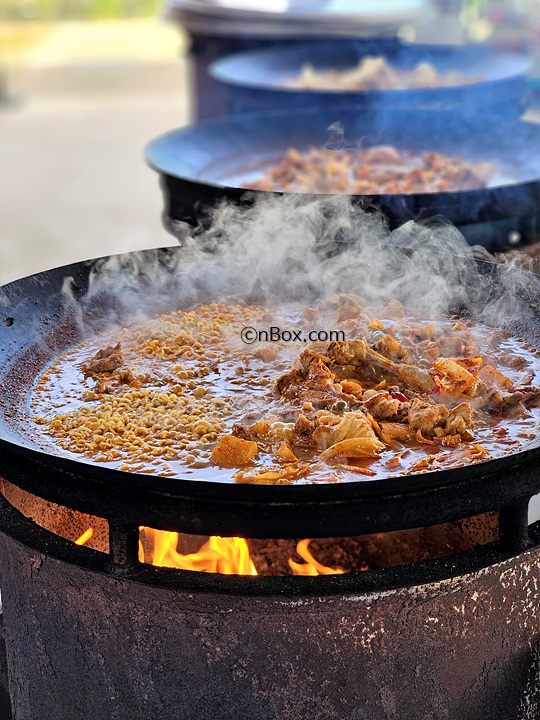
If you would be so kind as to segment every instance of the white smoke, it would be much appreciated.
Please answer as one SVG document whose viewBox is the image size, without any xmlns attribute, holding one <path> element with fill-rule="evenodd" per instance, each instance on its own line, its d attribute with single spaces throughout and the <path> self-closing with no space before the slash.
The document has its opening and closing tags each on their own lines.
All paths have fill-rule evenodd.
<svg viewBox="0 0 540 720">
<path fill-rule="evenodd" d="M 532 316 L 531 306 L 538 302 L 538 284 L 531 281 L 531 275 L 509 267 L 497 273 L 497 282 L 474 261 L 472 250 L 456 228 L 441 220 L 420 224 L 410 221 L 391 233 L 381 213 L 365 210 L 344 197 L 264 196 L 257 196 L 249 207 L 224 204 L 217 209 L 208 230 L 185 228 L 183 247 L 162 251 L 147 251 L 111 257 L 98 262 L 91 275 L 85 305 L 99 310 L 102 319 L 123 323 L 161 312 L 213 300 L 277 303 L 287 301 L 308 302 L 340 292 L 356 293 L 375 303 L 396 298 L 406 304 L 440 314 L 466 304 L 482 309 L 482 317 L 497 326 L 500 319 L 517 320 Z"/>
</svg>

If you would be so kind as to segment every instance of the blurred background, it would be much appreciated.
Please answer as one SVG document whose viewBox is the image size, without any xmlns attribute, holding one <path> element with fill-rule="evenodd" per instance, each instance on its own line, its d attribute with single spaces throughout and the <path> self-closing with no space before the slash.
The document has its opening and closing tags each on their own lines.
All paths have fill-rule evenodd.
<svg viewBox="0 0 540 720">
<path fill-rule="evenodd" d="M 160 223 L 162 201 L 157 179 L 143 162 L 143 147 L 151 137 L 187 121 L 186 36 L 177 27 L 163 21 L 160 0 L 2 0 L 0 18 L 0 283 L 55 266 L 110 253 L 172 244 Z"/>
<path fill-rule="evenodd" d="M 105 254 L 172 244 L 161 223 L 162 200 L 156 175 L 145 166 L 142 149 L 150 139 L 197 116 L 210 116 L 219 103 L 218 90 L 204 79 L 207 66 L 220 55 L 267 44 L 284 37 L 330 33 L 334 36 L 391 32 L 408 41 L 457 43 L 494 43 L 503 48 L 529 52 L 537 65 L 530 82 L 532 91 L 539 87 L 540 65 L 540 0 L 291 0 L 79 0 L 3 0 L 0 9 L 0 283 L 47 268 Z M 334 21 L 341 11 L 360 11 L 362 21 L 330 24 L 324 13 L 331 5 Z M 312 23 L 294 21 L 294 11 L 310 11 Z M 374 19 L 386 13 L 398 19 L 389 24 Z M 540 117 L 534 107 L 528 111 L 531 117 Z"/>
</svg>

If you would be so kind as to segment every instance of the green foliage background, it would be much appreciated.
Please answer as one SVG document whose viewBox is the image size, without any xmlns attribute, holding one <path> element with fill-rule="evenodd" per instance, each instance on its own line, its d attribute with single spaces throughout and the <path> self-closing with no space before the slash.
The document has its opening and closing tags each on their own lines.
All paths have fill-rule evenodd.
<svg viewBox="0 0 540 720">
<path fill-rule="evenodd" d="M 75 19 L 92 19 L 148 16 L 157 14 L 164 5 L 163 0 L 0 0 L 0 20 L 48 20 Z"/>
</svg>

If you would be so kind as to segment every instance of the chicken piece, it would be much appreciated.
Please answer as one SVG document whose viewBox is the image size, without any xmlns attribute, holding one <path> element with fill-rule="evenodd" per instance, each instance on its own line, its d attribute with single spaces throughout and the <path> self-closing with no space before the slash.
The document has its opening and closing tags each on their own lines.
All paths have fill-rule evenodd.
<svg viewBox="0 0 540 720">
<path fill-rule="evenodd" d="M 340 380 L 340 384 L 344 392 L 360 399 L 361 399 L 363 393 L 363 389 L 361 385 L 358 381 L 350 379 L 344 379 Z"/>
<path fill-rule="evenodd" d="M 292 398 L 296 397 L 300 389 L 299 386 L 299 381 L 303 380 L 305 376 L 303 372 L 293 369 L 278 378 L 275 385 L 277 393 L 284 396 L 292 399 Z"/>
<path fill-rule="evenodd" d="M 109 393 L 113 390 L 112 389 L 111 384 L 109 380 L 102 378 L 97 380 L 96 384 L 93 390 L 93 392 L 99 395 Z"/>
<path fill-rule="evenodd" d="M 410 388 L 421 393 L 429 393 L 434 389 L 435 383 L 427 370 L 424 370 L 412 365 L 399 364 L 395 366 L 393 373 L 397 379 Z"/>
<path fill-rule="evenodd" d="M 516 370 L 522 370 L 526 368 L 528 364 L 527 359 L 521 356 L 509 353 L 499 353 L 499 359 L 500 363 L 506 366 Z"/>
<path fill-rule="evenodd" d="M 331 364 L 331 360 L 308 348 L 301 355 L 300 360 L 303 366 L 300 370 L 294 369 L 278 378 L 276 385 L 276 391 L 285 398 L 289 400 L 297 399 L 309 401 L 320 406 L 327 407 L 335 402 L 336 396 L 340 397 L 342 393 L 342 388 L 337 382 L 334 374 L 325 363 Z M 348 398 L 354 401 L 354 397 Z"/>
<path fill-rule="evenodd" d="M 331 362 L 330 358 L 324 356 L 317 352 L 312 348 L 308 348 L 300 354 L 300 360 L 303 370 L 307 372 L 309 370 L 312 363 L 317 362 L 325 367 Z"/>
<path fill-rule="evenodd" d="M 408 442 L 415 438 L 415 432 L 408 423 L 386 422 L 380 422 L 380 427 L 385 437 L 390 441 Z"/>
<path fill-rule="evenodd" d="M 294 480 L 310 473 L 313 469 L 310 464 L 297 462 L 288 464 L 282 467 L 271 467 L 265 466 L 259 470 L 238 471 L 235 475 L 235 482 L 242 484 L 289 484 Z"/>
<path fill-rule="evenodd" d="M 395 298 L 389 301 L 386 307 L 385 316 L 393 319 L 397 319 L 401 321 L 404 321 L 407 315 L 406 309 L 400 301 Z"/>
<path fill-rule="evenodd" d="M 435 433 L 435 428 L 444 424 L 449 416 L 449 412 L 445 406 L 441 404 L 430 404 L 415 398 L 410 405 L 408 412 L 408 420 L 411 427 L 416 430 L 420 430 L 423 436 L 428 437 L 433 437 Z"/>
<path fill-rule="evenodd" d="M 274 361 L 278 357 L 278 353 L 272 348 L 264 347 L 258 349 L 254 352 L 254 356 L 264 362 L 270 362 Z"/>
<path fill-rule="evenodd" d="M 345 303 L 336 311 L 335 322 L 340 325 L 345 321 L 351 320 L 358 319 L 360 310 L 358 306 L 353 303 Z"/>
<path fill-rule="evenodd" d="M 358 319 L 361 313 L 362 307 L 366 305 L 365 299 L 357 295 L 341 293 L 333 296 L 327 301 L 321 302 L 316 309 L 310 308 L 304 313 L 304 318 L 311 321 L 319 313 L 328 313 L 329 310 L 335 314 L 334 321 L 337 323 L 341 323 L 347 320 Z"/>
<path fill-rule="evenodd" d="M 365 402 L 365 407 L 369 409 L 371 413 L 376 420 L 396 420 L 401 419 L 400 412 L 399 412 L 401 404 L 400 402 L 389 397 L 388 393 L 379 393 L 379 394 L 366 403 Z"/>
<path fill-rule="evenodd" d="M 521 386 L 515 389 L 522 395 L 522 401 L 526 407 L 538 407 L 540 404 L 540 387 L 535 387 L 530 385 L 528 386 Z"/>
<path fill-rule="evenodd" d="M 390 374 L 412 389 L 424 393 L 430 392 L 435 387 L 435 383 L 428 371 L 419 368 L 413 365 L 395 363 L 369 347 L 366 351 L 366 360 Z"/>
<path fill-rule="evenodd" d="M 518 390 L 514 392 L 508 392 L 504 390 L 492 387 L 482 392 L 484 400 L 483 405 L 484 409 L 488 409 L 497 413 L 504 414 L 519 412 L 520 409 L 524 414 L 526 411 L 522 403 L 524 396 L 522 392 Z"/>
<path fill-rule="evenodd" d="M 331 460 L 342 457 L 353 458 L 362 458 L 377 457 L 386 447 L 383 442 L 377 439 L 365 437 L 354 437 L 335 443 L 318 456 L 324 460 Z"/>
<path fill-rule="evenodd" d="M 332 341 L 328 343 L 326 349 L 328 357 L 334 362 L 339 365 L 353 365 L 365 360 L 366 356 L 367 346 L 365 338 L 346 341 Z"/>
<path fill-rule="evenodd" d="M 121 343 L 119 342 L 114 346 L 109 346 L 104 349 L 99 349 L 95 355 L 94 355 L 93 359 L 97 360 L 106 358 L 110 357 L 114 355 L 121 355 Z"/>
<path fill-rule="evenodd" d="M 345 366 L 342 373 L 336 371 L 336 375 L 344 374 L 348 371 L 349 367 L 353 370 L 364 362 L 369 363 L 369 367 L 373 366 L 391 374 L 413 389 L 422 392 L 428 392 L 433 389 L 435 383 L 427 371 L 408 364 L 395 363 L 380 353 L 368 347 L 364 337 L 359 340 L 343 341 L 333 341 L 327 345 L 327 354 L 338 366 Z"/>
<path fill-rule="evenodd" d="M 303 413 L 297 419 L 294 425 L 294 435 L 305 435 L 311 437 L 315 428 L 315 423 L 307 418 Z"/>
<path fill-rule="evenodd" d="M 327 304 L 328 307 L 333 308 L 340 307 L 345 304 L 353 304 L 359 311 L 368 304 L 365 298 L 357 294 L 353 293 L 339 293 L 334 295 Z"/>
<path fill-rule="evenodd" d="M 473 409 L 470 404 L 466 402 L 462 402 L 450 411 L 446 421 L 444 429 L 436 428 L 435 433 L 436 437 L 459 435 L 462 440 L 466 441 L 470 441 L 474 439 L 474 432 Z"/>
<path fill-rule="evenodd" d="M 478 380 L 477 376 L 478 364 L 473 363 L 473 360 L 479 360 L 481 364 L 481 358 L 475 359 L 439 358 L 433 362 L 433 366 L 429 371 L 430 375 L 434 378 L 437 385 L 441 391 L 454 397 L 458 398 L 464 395 L 473 396 L 478 386 Z"/>
<path fill-rule="evenodd" d="M 139 387 L 142 385 L 138 380 L 133 374 L 130 368 L 124 367 L 115 369 L 112 373 L 112 377 L 120 382 L 120 383 L 129 384 L 135 387 Z"/>
<path fill-rule="evenodd" d="M 364 395 L 363 405 L 366 407 L 376 420 L 390 420 L 399 421 L 404 420 L 407 416 L 409 406 L 410 402 L 403 402 L 394 398 L 386 391 L 382 391 L 370 396 L 366 399 L 367 392 Z"/>
<path fill-rule="evenodd" d="M 322 416 L 318 418 L 318 425 L 312 435 L 313 439 L 317 442 L 319 449 L 325 450 L 334 444 L 347 439 L 356 438 L 360 438 L 377 439 L 371 423 L 366 414 L 361 412 L 346 412 L 342 418 L 332 415 Z"/>
<path fill-rule="evenodd" d="M 124 362 L 121 352 L 121 344 L 120 341 L 117 345 L 98 350 L 94 357 L 86 363 L 82 365 L 82 369 L 85 376 L 93 376 L 102 372 L 111 373 L 122 366 Z"/>
<path fill-rule="evenodd" d="M 256 442 L 247 441 L 232 435 L 227 435 L 222 437 L 214 449 L 211 454 L 211 462 L 225 468 L 242 467 L 249 464 L 258 453 L 258 447 Z"/>
<path fill-rule="evenodd" d="M 293 463 L 298 462 L 298 458 L 294 454 L 290 447 L 283 441 L 275 454 L 277 460 L 286 463 Z"/>
<path fill-rule="evenodd" d="M 488 341 L 488 346 L 491 348 L 495 348 L 499 347 L 501 343 L 507 340 L 511 336 L 508 332 L 504 330 L 497 329 L 493 332 Z"/>
<path fill-rule="evenodd" d="M 334 391 L 335 389 L 334 375 L 322 361 L 318 359 L 313 359 L 309 365 L 308 374 L 306 380 L 306 387 L 313 387 L 317 389 Z"/>
<path fill-rule="evenodd" d="M 256 434 L 246 427 L 245 423 L 234 423 L 232 430 L 232 435 L 243 440 L 250 441 L 250 442 L 254 441 L 254 437 Z"/>
<path fill-rule="evenodd" d="M 401 362 L 409 360 L 409 356 L 408 353 L 397 340 L 387 333 L 372 346 L 375 351 L 395 362 Z"/>
<path fill-rule="evenodd" d="M 511 380 L 505 375 L 490 365 L 485 365 L 478 371 L 478 378 L 489 387 L 494 387 L 507 390 L 508 391 L 513 392 L 515 389 Z"/>
</svg>

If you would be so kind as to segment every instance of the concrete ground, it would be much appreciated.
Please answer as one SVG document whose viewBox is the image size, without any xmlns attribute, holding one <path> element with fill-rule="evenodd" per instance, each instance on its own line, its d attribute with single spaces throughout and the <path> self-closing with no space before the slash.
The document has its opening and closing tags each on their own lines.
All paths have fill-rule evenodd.
<svg viewBox="0 0 540 720">
<path fill-rule="evenodd" d="M 8 99 L 0 105 L 0 283 L 55 266 L 112 253 L 173 244 L 172 238 L 162 228 L 160 218 L 162 202 L 157 175 L 144 164 L 143 148 L 156 135 L 187 122 L 189 111 L 186 42 L 177 29 L 158 20 L 121 21 L 76 23 L 30 28 L 23 33 L 17 28 L 0 27 L 0 71 L 7 80 Z"/>
</svg>

